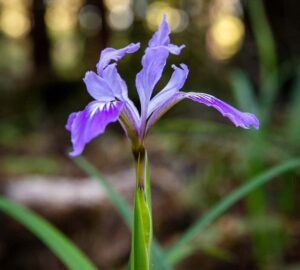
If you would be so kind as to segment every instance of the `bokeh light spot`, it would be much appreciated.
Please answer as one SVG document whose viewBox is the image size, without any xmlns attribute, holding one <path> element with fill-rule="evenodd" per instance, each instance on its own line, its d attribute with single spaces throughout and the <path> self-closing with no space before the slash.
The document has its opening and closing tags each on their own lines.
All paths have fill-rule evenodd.
<svg viewBox="0 0 300 270">
<path fill-rule="evenodd" d="M 108 23 L 110 26 L 112 28 L 116 30 L 125 30 L 129 28 L 132 25 L 134 17 L 133 13 L 130 7 L 126 9 L 118 11 L 111 11 L 108 16 Z"/>
<path fill-rule="evenodd" d="M 129 7 L 130 9 L 131 4 L 131 0 L 104 0 L 104 3 L 106 7 L 107 7 L 109 11 L 116 13 L 121 13 L 123 11 L 128 10 Z"/>
<path fill-rule="evenodd" d="M 49 7 L 46 12 L 45 19 L 47 26 L 53 31 L 59 32 L 72 30 L 71 29 L 76 25 L 76 17 L 74 16 L 66 10 L 62 8 L 58 7 Z"/>
<path fill-rule="evenodd" d="M 243 40 L 244 34 L 244 26 L 242 21 L 237 17 L 230 15 L 223 15 L 214 21 L 211 27 L 207 33 L 207 38 L 206 40 L 208 49 L 212 56 L 217 59 L 221 60 L 225 60 L 233 56 L 240 48 Z"/>
<path fill-rule="evenodd" d="M 1 30 L 8 36 L 14 38 L 20 38 L 25 36 L 29 33 L 31 26 L 30 20 L 29 19 L 26 13 L 19 10 L 11 9 L 4 9 L 1 15 L 0 23 L 1 27 Z"/>
<path fill-rule="evenodd" d="M 79 15 L 79 23 L 81 28 L 89 35 L 95 35 L 100 31 L 102 24 L 102 20 L 100 11 L 96 6 L 92 5 L 87 5 L 82 8 L 81 9 Z"/>
<path fill-rule="evenodd" d="M 170 28 L 172 32 L 180 32 L 184 30 L 187 26 L 189 21 L 188 16 L 185 11 L 171 7 L 170 5 L 164 2 L 157 1 L 149 5 L 146 16 L 146 21 L 149 28 L 153 31 L 155 31 L 159 25 L 161 21 L 163 14 L 166 14 L 169 24 Z"/>
</svg>

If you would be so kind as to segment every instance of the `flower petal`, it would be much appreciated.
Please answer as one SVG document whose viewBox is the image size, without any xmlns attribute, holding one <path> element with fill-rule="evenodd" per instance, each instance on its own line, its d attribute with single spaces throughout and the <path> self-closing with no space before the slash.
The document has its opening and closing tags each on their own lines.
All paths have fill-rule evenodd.
<svg viewBox="0 0 300 270">
<path fill-rule="evenodd" d="M 185 45 L 178 46 L 173 44 L 170 44 L 170 40 L 169 36 L 170 32 L 169 26 L 166 17 L 166 16 L 164 13 L 162 21 L 158 29 L 153 35 L 148 44 L 149 48 L 164 46 L 170 53 L 178 55 L 180 53 L 181 49 L 185 47 Z"/>
<path fill-rule="evenodd" d="M 73 151 L 69 154 L 72 156 L 76 156 L 82 153 L 84 149 L 86 143 L 90 142 L 94 138 L 99 135 L 103 133 L 105 129 L 108 124 L 117 120 L 122 110 L 123 106 L 123 102 L 119 101 L 105 102 L 93 101 L 87 105 L 85 109 L 76 113 L 72 113 L 69 117 L 66 127 L 71 133 L 71 139 L 73 146 Z"/>
<path fill-rule="evenodd" d="M 67 123 L 65 127 L 68 131 L 71 131 L 73 122 L 76 117 L 77 113 L 75 112 L 74 112 L 70 114 L 68 118 Z"/>
<path fill-rule="evenodd" d="M 148 108 L 148 104 L 150 100 L 153 90 L 158 81 L 161 77 L 169 53 L 179 54 L 181 50 L 184 46 L 178 46 L 170 43 L 170 39 L 169 37 L 170 31 L 165 14 L 158 29 L 154 34 L 150 40 L 148 46 L 142 59 L 142 70 L 137 74 L 136 79 L 136 85 L 140 100 L 141 106 L 141 124 L 143 125 L 146 120 Z"/>
<path fill-rule="evenodd" d="M 177 92 L 171 96 L 167 99 L 166 99 L 164 103 L 160 104 L 152 114 L 147 122 L 147 129 L 146 127 L 147 132 L 154 123 L 167 111 L 177 103 L 183 99 L 188 98 L 194 101 L 205 104 L 205 105 L 214 107 L 217 110 L 224 116 L 230 119 L 237 127 L 241 127 L 247 129 L 252 126 L 256 129 L 259 129 L 259 121 L 254 114 L 246 112 L 242 112 L 238 110 L 230 105 L 215 97 L 211 95 L 203 93 L 189 92 L 188 93 L 182 92 Z"/>
<path fill-rule="evenodd" d="M 121 59 L 124 55 L 128 53 L 132 53 L 136 52 L 139 48 L 140 47 L 140 43 L 131 43 L 125 47 L 120 49 L 108 48 L 104 49 L 101 53 L 99 61 L 97 65 L 97 73 L 100 75 L 102 75 L 102 73 L 105 67 L 109 64 L 111 60 L 117 61 Z"/>
<path fill-rule="evenodd" d="M 208 94 L 202 93 L 189 92 L 184 94 L 184 97 L 188 98 L 195 101 L 205 104 L 205 105 L 214 107 L 217 110 L 224 116 L 230 119 L 235 125 L 235 126 L 240 127 L 247 129 L 251 127 L 252 125 L 255 129 L 259 129 L 259 121 L 254 114 L 246 112 L 242 112 L 238 110 L 230 105 L 217 98 L 213 96 Z"/>
<path fill-rule="evenodd" d="M 130 125 L 136 129 L 139 125 L 139 113 L 136 107 L 133 102 L 129 99 L 128 94 L 127 86 L 125 82 L 121 77 L 117 71 L 116 67 L 116 63 L 114 63 L 109 65 L 104 69 L 103 73 L 103 77 L 104 79 L 112 90 L 114 94 L 115 97 L 124 102 L 123 112 L 125 116 L 129 119 Z"/>
<path fill-rule="evenodd" d="M 162 103 L 161 103 L 159 107 L 158 105 L 151 115 L 147 121 L 146 130 L 146 134 L 149 130 L 158 119 L 171 108 L 176 104 L 183 99 L 181 92 L 176 92 Z"/>
<path fill-rule="evenodd" d="M 158 29 L 153 35 L 148 44 L 150 48 L 151 47 L 160 46 L 166 45 L 165 46 L 169 45 L 170 41 L 170 40 L 169 36 L 170 32 L 169 26 L 166 17 L 165 13 Z"/>
<path fill-rule="evenodd" d="M 124 95 L 126 98 L 127 96 L 127 86 L 125 82 L 121 77 L 118 72 L 116 68 L 116 63 L 115 63 L 108 65 L 104 70 L 102 76 L 103 78 L 107 83 L 110 87 L 111 90 L 113 91 L 114 95 L 120 99 Z"/>
<path fill-rule="evenodd" d="M 163 48 L 159 48 L 155 50 L 147 49 L 145 54 L 142 59 L 142 63 L 143 67 L 141 71 L 137 74 L 136 79 L 136 85 L 142 106 L 149 101 L 154 88 L 161 76 L 166 63 L 166 60 L 168 56 L 168 51 Z"/>
<path fill-rule="evenodd" d="M 92 71 L 87 71 L 83 80 L 86 85 L 88 93 L 95 99 L 99 101 L 109 101 L 114 100 L 114 94 L 112 90 L 105 80 Z"/>
<path fill-rule="evenodd" d="M 150 116 L 152 112 L 177 92 L 182 88 L 185 82 L 188 75 L 189 71 L 186 65 L 181 63 L 180 68 L 174 65 L 171 66 L 174 70 L 174 71 L 167 85 L 150 101 L 148 111 L 148 117 Z"/>
</svg>

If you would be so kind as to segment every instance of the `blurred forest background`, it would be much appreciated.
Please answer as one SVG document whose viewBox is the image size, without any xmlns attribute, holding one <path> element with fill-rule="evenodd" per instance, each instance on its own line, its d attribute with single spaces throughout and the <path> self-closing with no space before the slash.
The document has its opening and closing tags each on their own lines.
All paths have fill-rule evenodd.
<svg viewBox="0 0 300 270">
<path fill-rule="evenodd" d="M 131 42 L 142 42 L 142 48 L 133 55 L 128 55 L 118 63 L 119 72 L 127 83 L 130 97 L 138 104 L 135 86 L 135 75 L 141 68 L 141 57 L 149 39 L 165 12 L 171 27 L 173 43 L 187 45 L 180 56 L 170 56 L 160 87 L 167 82 L 172 72 L 171 64 L 186 63 L 191 71 L 183 91 L 198 91 L 213 94 L 242 110 L 254 112 L 261 120 L 261 129 L 257 131 L 238 129 L 212 109 L 190 102 L 183 102 L 165 116 L 153 129 L 147 141 L 152 169 L 155 234 L 163 247 L 169 245 L 194 221 L 225 195 L 252 177 L 278 163 L 300 155 L 300 82 L 299 69 L 300 37 L 299 2 L 294 0 L 173 0 L 165 1 L 133 0 L 0 0 L 0 191 L 6 196 L 34 209 L 57 226 L 80 246 L 101 269 L 124 269 L 129 255 L 130 233 L 102 190 L 82 172 L 67 155 L 71 140 L 64 126 L 70 112 L 81 110 L 90 100 L 82 80 L 86 70 L 94 70 L 101 50 L 106 47 L 120 48 Z M 191 255 L 177 265 L 175 269 L 277 269 L 284 270 L 300 269 L 300 171 L 295 169 L 247 196 L 190 243 L 193 247 Z M 55 256 L 36 238 L 11 218 L 0 214 L 0 270 L 65 269 Z M 130 147 L 119 125 L 111 125 L 105 134 L 88 145 L 83 155 L 102 172 L 130 202 L 133 195 L 134 177 Z"/>
</svg>

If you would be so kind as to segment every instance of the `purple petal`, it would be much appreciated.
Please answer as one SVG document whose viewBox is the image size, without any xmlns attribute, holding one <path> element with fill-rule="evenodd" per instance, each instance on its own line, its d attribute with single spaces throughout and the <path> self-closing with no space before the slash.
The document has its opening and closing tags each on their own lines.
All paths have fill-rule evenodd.
<svg viewBox="0 0 300 270">
<path fill-rule="evenodd" d="M 155 96 L 154 97 L 150 102 L 148 110 L 148 116 L 162 104 L 182 88 L 185 82 L 188 75 L 189 71 L 186 65 L 181 63 L 180 67 L 182 68 L 176 67 L 175 65 L 171 65 L 174 70 L 174 71 L 167 85 Z"/>
<path fill-rule="evenodd" d="M 95 99 L 99 101 L 110 101 L 114 99 L 114 94 L 112 90 L 105 80 L 92 71 L 87 71 L 83 80 L 86 85 L 88 93 Z"/>
<path fill-rule="evenodd" d="M 141 115 L 142 119 L 141 122 L 144 123 L 147 116 L 147 110 L 148 104 L 152 94 L 154 88 L 156 84 L 161 77 L 169 53 L 179 54 L 181 50 L 184 46 L 178 46 L 170 43 L 169 33 L 170 33 L 169 27 L 165 15 L 158 29 L 151 38 L 149 42 L 149 46 L 146 50 L 144 55 L 142 59 L 142 70 L 137 74 L 136 81 L 136 85 L 138 92 L 140 100 L 141 106 Z"/>
<path fill-rule="evenodd" d="M 218 110 L 222 115 L 228 118 L 237 126 L 247 129 L 252 126 L 256 129 L 260 128 L 259 127 L 259 121 L 254 114 L 246 112 L 242 112 L 238 110 L 230 105 L 215 97 L 211 95 L 203 93 L 199 93 L 191 92 L 187 93 L 183 92 L 177 92 L 171 96 L 156 108 L 152 114 L 147 122 L 147 132 L 153 124 L 167 111 L 177 103 L 183 99 L 186 98 L 202 103 L 208 106 L 211 106 Z"/>
<path fill-rule="evenodd" d="M 149 48 L 157 47 L 161 47 L 162 46 L 170 52 L 170 53 L 178 55 L 180 52 L 185 46 L 185 45 L 178 46 L 173 44 L 170 44 L 170 40 L 169 36 L 170 32 L 169 26 L 166 17 L 166 16 L 164 13 L 162 21 L 158 29 L 153 35 L 148 44 Z"/>
<path fill-rule="evenodd" d="M 125 82 L 121 77 L 118 72 L 116 68 L 116 63 L 115 63 L 108 65 L 103 71 L 102 78 L 103 76 L 103 78 L 109 86 L 113 93 L 115 97 L 117 97 L 120 99 L 122 99 L 123 95 L 125 97 L 127 97 L 127 86 Z"/>
<path fill-rule="evenodd" d="M 163 102 L 158 106 L 156 108 L 153 112 L 149 118 L 147 122 L 146 129 L 146 133 L 147 133 L 153 124 L 165 113 L 176 104 L 183 99 L 181 92 L 176 92 L 176 93 L 171 96 L 170 96 Z"/>
<path fill-rule="evenodd" d="M 124 103 L 123 109 L 119 121 L 126 134 L 132 141 L 133 142 L 139 135 L 140 119 L 139 114 L 134 104 L 128 99 Z"/>
<path fill-rule="evenodd" d="M 125 116 L 129 119 L 129 123 L 132 127 L 136 128 L 139 124 L 139 113 L 137 109 L 131 100 L 129 99 L 128 94 L 127 86 L 125 82 L 118 73 L 116 67 L 116 63 L 114 63 L 109 65 L 104 69 L 103 73 L 103 77 L 114 93 L 115 97 L 117 97 L 119 100 L 124 101 L 124 105 L 123 110 Z"/>
<path fill-rule="evenodd" d="M 166 15 L 164 13 L 162 21 L 158 29 L 153 35 L 148 44 L 150 46 L 148 47 L 165 46 L 169 45 L 170 41 L 170 39 L 169 37 L 170 31 L 168 23 L 166 19 Z"/>
<path fill-rule="evenodd" d="M 90 142 L 94 138 L 99 135 L 103 133 L 105 129 L 108 124 L 117 120 L 121 112 L 124 104 L 120 101 L 105 102 L 93 101 L 87 105 L 85 109 L 76 113 L 72 113 L 69 117 L 66 127 L 71 133 L 71 139 L 73 146 L 73 151 L 69 154 L 72 156 L 76 156 L 82 153 L 84 149 L 86 143 Z"/>
<path fill-rule="evenodd" d="M 121 59 L 124 55 L 128 53 L 132 53 L 136 52 L 139 48 L 140 47 L 140 43 L 132 43 L 121 49 L 108 48 L 104 49 L 101 53 L 99 61 L 97 65 L 97 73 L 101 76 L 104 69 L 111 61 L 112 60 L 117 61 Z"/>
<path fill-rule="evenodd" d="M 142 59 L 142 63 L 143 67 L 141 71 L 137 74 L 136 79 L 136 85 L 141 102 L 141 106 L 144 106 L 145 104 L 150 98 L 154 88 L 161 76 L 166 63 L 166 60 L 168 56 L 168 51 L 163 48 L 158 49 L 154 50 L 147 49 L 145 54 Z"/>
<path fill-rule="evenodd" d="M 182 49 L 185 48 L 185 45 L 182 45 L 178 46 L 173 44 L 169 44 L 167 47 L 168 51 L 173 54 L 175 55 L 179 55 Z"/>
<path fill-rule="evenodd" d="M 189 92 L 184 94 L 184 97 L 188 98 L 195 101 L 205 104 L 205 105 L 214 107 L 217 110 L 224 116 L 230 119 L 235 125 L 235 126 L 240 127 L 247 129 L 251 127 L 252 125 L 255 129 L 259 129 L 259 121 L 254 114 L 246 112 L 242 112 L 238 110 L 230 105 L 217 98 L 213 96 L 208 94 L 202 93 Z"/>
<path fill-rule="evenodd" d="M 76 117 L 77 113 L 74 112 L 70 114 L 68 118 L 67 123 L 65 127 L 68 131 L 71 131 L 71 129 L 73 122 Z"/>
</svg>

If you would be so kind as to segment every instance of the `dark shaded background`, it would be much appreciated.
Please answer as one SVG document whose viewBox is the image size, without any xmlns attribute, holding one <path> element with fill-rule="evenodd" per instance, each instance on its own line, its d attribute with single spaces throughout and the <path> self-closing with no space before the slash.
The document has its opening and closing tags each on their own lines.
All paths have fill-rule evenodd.
<svg viewBox="0 0 300 270">
<path fill-rule="evenodd" d="M 191 72 L 183 90 L 207 92 L 217 96 L 244 110 L 256 111 L 262 123 L 260 133 L 237 129 L 212 109 L 188 102 L 183 102 L 165 116 L 152 131 L 147 142 L 152 166 L 154 206 L 155 232 L 162 245 L 168 245 L 198 217 L 233 189 L 251 177 L 277 163 L 299 155 L 299 116 L 300 112 L 299 83 L 299 2 L 290 0 L 241 1 L 237 0 L 185 1 L 101 0 L 1 0 L 0 5 L 0 178 L 0 188 L 5 195 L 31 207 L 46 217 L 75 241 L 101 269 L 123 269 L 128 258 L 130 234 L 123 222 L 104 195 L 91 193 L 94 189 L 81 171 L 66 154 L 70 146 L 69 135 L 63 127 L 70 112 L 81 110 L 90 99 L 81 80 L 87 70 L 94 70 L 101 50 L 107 46 L 119 48 L 131 42 L 141 41 L 143 47 L 136 54 L 127 56 L 118 63 L 118 67 L 129 88 L 129 95 L 138 103 L 134 82 L 136 73 L 141 69 L 140 60 L 148 40 L 161 19 L 162 13 L 166 13 L 173 31 L 172 42 L 187 45 L 180 56 L 171 56 L 159 86 L 164 86 L 172 73 L 171 64 L 187 63 Z M 194 242 L 198 252 L 178 265 L 176 269 L 261 269 L 300 269 L 299 170 L 283 176 L 241 202 L 219 220 Z M 65 269 L 46 247 L 13 220 L 1 214 L 0 219 L 0 269 Z M 112 124 L 103 136 L 87 145 L 84 155 L 110 179 L 130 201 L 132 194 L 132 160 L 129 146 L 120 127 Z M 262 97 L 256 107 L 242 94 L 247 86 L 255 97 Z"/>
</svg>

